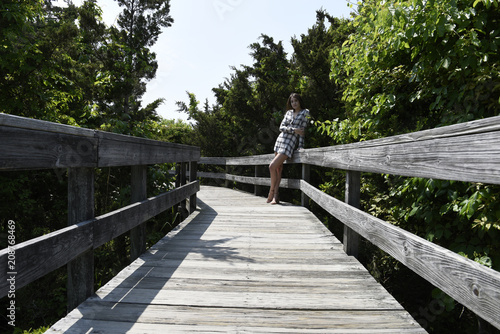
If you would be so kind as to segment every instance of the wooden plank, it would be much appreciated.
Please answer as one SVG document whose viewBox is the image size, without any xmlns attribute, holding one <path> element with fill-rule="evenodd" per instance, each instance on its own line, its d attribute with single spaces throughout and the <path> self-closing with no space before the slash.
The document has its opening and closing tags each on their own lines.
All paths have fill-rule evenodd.
<svg viewBox="0 0 500 334">
<path fill-rule="evenodd" d="M 16 267 L 17 271 L 16 282 L 16 287 L 19 288 L 66 264 L 84 252 L 98 247 L 136 226 L 142 222 L 171 207 L 184 198 L 188 197 L 199 189 L 199 182 L 195 181 L 182 187 L 152 198 L 130 205 L 126 207 L 93 219 L 76 224 L 28 241 L 16 245 L 13 249 L 16 253 Z M 3 270 L 0 277 L 0 296 L 6 296 L 8 291 L 7 276 L 8 270 Z M 0 250 L 0 268 L 7 268 L 8 248 Z"/>
<path fill-rule="evenodd" d="M 347 171 L 346 175 L 345 198 L 345 202 L 351 206 L 359 209 L 360 205 L 360 194 L 361 188 L 360 184 L 361 174 L 360 172 L 352 171 Z M 343 238 L 344 250 L 346 254 L 351 255 L 357 258 L 359 253 L 359 235 L 355 232 L 348 226 L 344 224 Z M 307 179 L 303 181 L 308 182 Z"/>
<path fill-rule="evenodd" d="M 83 167 L 106 167 L 196 161 L 200 158 L 200 151 L 198 147 L 159 141 L 81 128 L 4 114 L 0 114 L 0 170 L 12 170 L 54 168 Z"/>
<path fill-rule="evenodd" d="M 200 157 L 200 151 L 198 147 L 164 142 L 129 136 L 114 134 L 98 131 L 96 135 L 99 139 L 99 154 L 98 167 L 144 165 L 166 163 L 197 161 Z"/>
<path fill-rule="evenodd" d="M 94 211 L 95 204 L 94 199 L 94 168 L 70 168 L 68 171 L 68 225 L 71 226 L 80 222 L 91 219 L 95 216 Z M 68 312 L 92 295 L 94 291 L 94 256 L 92 247 L 81 254 L 67 264 L 67 293 L 68 301 L 67 306 Z M 89 235 L 82 235 L 81 238 L 85 239 L 94 235 L 90 232 Z"/>
<path fill-rule="evenodd" d="M 147 199 L 147 166 L 132 166 L 131 171 L 131 203 L 139 202 L 143 200 Z M 143 253 L 146 251 L 146 225 L 147 224 L 143 223 L 130 230 L 130 257 L 132 261 L 136 259 Z"/>
<path fill-rule="evenodd" d="M 73 225 L 34 239 L 18 244 L 11 249 L 15 251 L 16 261 L 16 289 L 20 288 L 52 271 L 57 269 L 66 264 L 80 254 L 92 248 L 92 221 L 86 221 L 81 223 Z M 9 288 L 7 282 L 8 274 L 9 270 L 3 270 L 7 268 L 8 248 L 0 250 L 0 267 L 2 271 L 0 275 L 0 297 L 6 296 Z"/>
<path fill-rule="evenodd" d="M 284 204 L 275 206 L 268 205 L 264 199 L 225 188 L 202 187 L 198 197 L 198 209 L 164 238 L 116 276 L 83 304 L 53 326 L 47 333 L 72 333 L 93 331 L 138 333 L 143 332 L 194 333 L 198 332 L 327 333 L 426 333 L 382 286 L 377 283 L 357 260 L 343 253 L 341 244 L 312 213 L 301 207 Z"/>
<path fill-rule="evenodd" d="M 275 319 L 277 312 L 270 312 L 266 311 L 261 312 L 260 316 L 254 316 L 258 320 L 254 322 L 245 320 L 249 317 L 245 314 L 238 317 L 238 314 L 230 313 L 226 316 L 233 316 L 240 321 L 234 325 L 223 323 L 223 318 L 212 325 L 206 325 L 189 322 L 185 322 L 181 324 L 171 324 L 144 322 L 129 322 L 124 319 L 114 322 L 69 318 L 65 324 L 58 324 L 45 333 L 68 333 L 65 329 L 70 328 L 69 333 L 86 333 L 90 332 L 116 334 L 128 333 L 132 334 L 155 333 L 264 333 L 301 333 L 305 334 L 314 333 L 337 333 L 346 334 L 353 333 L 357 334 L 398 333 L 426 333 L 420 329 L 409 326 L 397 326 L 389 322 L 390 319 L 396 319 L 400 321 L 409 317 L 405 316 L 388 318 L 384 321 L 383 316 L 375 317 L 370 314 L 360 323 L 356 326 L 355 322 L 359 316 L 347 317 L 340 315 L 337 321 L 333 321 L 332 328 L 315 328 L 316 319 L 314 317 L 309 321 L 310 325 L 304 328 L 294 328 L 295 320 L 290 316 L 286 316 L 282 326 L 273 323 L 267 318 Z M 301 319 L 305 318 L 299 313 L 293 314 Z M 214 312 L 206 311 L 208 317 Z M 339 314 L 335 311 L 332 316 Z M 205 323 L 207 319 L 200 322 Z"/>
<path fill-rule="evenodd" d="M 308 330 L 314 329 L 323 331 L 327 328 L 343 328 L 348 331 L 349 325 L 358 320 L 358 328 L 368 329 L 383 326 L 388 329 L 406 329 L 400 320 L 404 318 L 408 319 L 408 315 L 403 312 L 372 311 L 368 312 L 360 311 L 340 311 L 330 310 L 311 312 L 296 310 L 257 310 L 234 308 L 212 308 L 177 306 L 154 305 L 121 304 L 89 302 L 82 307 L 68 315 L 68 319 L 78 319 L 82 317 L 89 320 L 121 322 L 125 319 L 138 319 L 137 323 L 150 324 L 159 324 L 185 326 L 195 323 L 199 326 L 219 326 L 223 324 L 227 326 L 241 326 L 242 318 L 247 321 L 246 326 L 254 326 L 292 329 L 291 324 L 297 329 Z"/>
<path fill-rule="evenodd" d="M 307 163 L 319 166 L 367 172 L 392 174 L 405 176 L 476 182 L 500 184 L 500 170 L 498 166 L 500 162 L 500 132 L 478 134 L 470 135 L 463 137 L 449 137 L 381 146 L 376 145 L 370 146 L 366 144 L 340 146 L 319 150 L 306 150 L 294 156 L 294 162 Z"/>
<path fill-rule="evenodd" d="M 500 308 L 500 273 L 468 259 L 395 226 L 348 205 L 326 194 L 302 181 L 301 188 L 307 195 L 323 208 L 345 224 L 412 270 L 493 325 L 500 329 L 500 320 L 498 316 Z"/>
<path fill-rule="evenodd" d="M 210 178 L 226 180 L 243 183 L 255 185 L 266 186 L 270 186 L 270 181 L 269 177 L 259 177 L 241 176 L 232 174 L 222 173 L 202 172 L 198 172 L 198 176 L 204 178 Z M 292 189 L 299 189 L 299 180 L 295 179 L 290 179 L 282 178 L 280 183 L 280 187 Z"/>
<path fill-rule="evenodd" d="M 31 130 L 35 130 L 45 132 L 50 132 L 62 134 L 78 136 L 81 137 L 94 138 L 95 134 L 95 130 L 72 126 L 41 120 L 34 119 L 12 115 L 8 114 L 0 113 L 0 126 L 5 126 L 3 127 Z"/>
<path fill-rule="evenodd" d="M 293 158 L 286 163 L 299 163 L 347 170 L 439 179 L 500 184 L 500 170 L 498 166 L 500 162 L 500 116 L 485 119 L 407 134 L 345 145 L 308 149 L 295 152 Z M 273 154 L 256 156 L 228 158 L 207 157 L 201 158 L 200 163 L 212 164 L 241 165 L 266 165 L 272 160 Z"/>
<path fill-rule="evenodd" d="M 63 133 L 59 133 L 28 129 L 6 127 L 0 125 L 0 170 L 13 170 L 58 168 L 77 167 L 91 167 L 96 166 L 97 160 L 97 140 L 91 137 L 85 136 L 79 136 Z"/>
<path fill-rule="evenodd" d="M 197 180 L 197 172 L 198 166 L 197 161 L 190 161 L 189 166 L 189 181 L 191 182 Z M 197 205 L 197 194 L 195 193 L 190 196 L 189 203 L 189 213 L 193 213 L 196 209 Z"/>
</svg>

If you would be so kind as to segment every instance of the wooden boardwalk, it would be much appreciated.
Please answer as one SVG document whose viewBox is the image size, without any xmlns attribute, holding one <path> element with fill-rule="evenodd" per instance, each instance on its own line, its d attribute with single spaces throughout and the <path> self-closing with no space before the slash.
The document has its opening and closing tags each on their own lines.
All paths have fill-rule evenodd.
<svg viewBox="0 0 500 334">
<path fill-rule="evenodd" d="M 47 333 L 298 333 L 426 333 L 381 285 L 377 283 L 357 260 L 344 254 L 340 243 L 311 212 L 301 206 L 266 204 L 264 198 L 233 190 L 203 186 L 198 194 L 198 210 L 147 252 L 122 271 L 94 295 L 54 325 Z"/>
</svg>

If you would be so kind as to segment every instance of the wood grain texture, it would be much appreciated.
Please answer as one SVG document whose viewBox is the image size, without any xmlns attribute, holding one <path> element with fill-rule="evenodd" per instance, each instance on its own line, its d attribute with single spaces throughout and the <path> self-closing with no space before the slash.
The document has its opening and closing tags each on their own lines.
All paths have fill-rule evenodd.
<svg viewBox="0 0 500 334">
<path fill-rule="evenodd" d="M 170 143 L 135 137 L 115 134 L 97 131 L 96 135 L 99 139 L 99 167 L 139 165 L 147 165 L 164 163 L 185 162 L 198 160 L 200 157 L 200 148 L 192 146 Z"/>
<path fill-rule="evenodd" d="M 293 161 L 299 163 L 307 163 L 319 166 L 366 172 L 390 174 L 406 176 L 499 184 L 500 180 L 500 132 L 492 132 L 454 137 L 442 137 L 412 142 L 392 142 L 388 144 L 375 145 L 375 143 L 365 142 L 354 145 L 336 146 L 327 148 L 306 150 L 295 155 Z"/>
<path fill-rule="evenodd" d="M 78 136 L 70 134 L 49 132 L 37 130 L 15 128 L 0 126 L 0 170 L 27 170 L 50 168 L 87 167 L 92 167 L 97 165 L 97 139 L 86 136 Z"/>
<path fill-rule="evenodd" d="M 266 186 L 270 186 L 270 177 L 256 177 L 242 176 L 231 174 L 224 173 L 202 172 L 197 172 L 198 177 L 207 178 L 219 179 L 226 180 L 243 183 L 255 185 Z M 282 178 L 280 183 L 280 187 L 292 189 L 299 189 L 300 185 L 300 180 L 296 179 L 292 179 Z"/>
<path fill-rule="evenodd" d="M 71 260 L 92 248 L 92 221 L 88 221 L 67 227 L 46 235 L 18 244 L 14 246 L 16 261 L 16 288 L 18 289 L 56 269 L 66 264 Z M 2 271 L 0 275 L 0 296 L 3 297 L 7 295 L 8 291 L 7 279 L 8 275 L 7 265 L 8 249 L 0 250 L 0 267 Z"/>
<path fill-rule="evenodd" d="M 326 194 L 302 181 L 301 188 L 308 196 L 323 208 L 346 225 L 389 254 L 428 281 L 445 292 L 453 298 L 498 328 L 500 327 L 500 273 L 459 255 L 451 251 L 419 237 L 396 226 L 374 217 L 367 213 L 346 204 Z"/>
<path fill-rule="evenodd" d="M 16 287 L 20 288 L 33 281 L 66 264 L 82 253 L 96 248 L 126 232 L 176 204 L 195 193 L 199 190 L 199 181 L 194 181 L 186 185 L 163 194 L 139 202 L 87 221 L 72 225 L 68 227 L 19 244 L 14 247 L 16 254 L 16 267 L 17 271 L 16 282 Z M 3 270 L 0 274 L 0 297 L 6 296 L 8 291 L 7 280 L 7 270 Z M 0 268 L 7 268 L 8 248 L 0 250 Z"/>
<path fill-rule="evenodd" d="M 399 175 L 404 176 L 500 184 L 500 116 L 428 130 L 385 138 L 350 144 L 301 150 L 295 152 L 293 158 L 286 163 L 300 163 L 356 171 Z M 224 165 L 262 165 L 269 164 L 274 155 L 269 153 L 264 155 L 232 158 L 206 157 L 201 158 L 200 163 Z"/>
<path fill-rule="evenodd" d="M 381 285 L 377 283 L 359 262 L 342 251 L 342 245 L 311 212 L 304 208 L 287 204 L 277 205 L 267 204 L 264 198 L 229 189 L 203 186 L 198 194 L 198 208 L 192 215 L 77 308 L 53 326 L 47 333 L 83 333 L 88 332 L 123 333 L 225 333 L 229 332 L 270 333 L 426 333 Z"/>
<path fill-rule="evenodd" d="M 0 170 L 22 170 L 78 167 L 102 167 L 144 165 L 179 162 L 197 161 L 200 157 L 200 151 L 198 147 L 165 142 L 81 128 L 4 114 L 0 114 Z"/>
</svg>

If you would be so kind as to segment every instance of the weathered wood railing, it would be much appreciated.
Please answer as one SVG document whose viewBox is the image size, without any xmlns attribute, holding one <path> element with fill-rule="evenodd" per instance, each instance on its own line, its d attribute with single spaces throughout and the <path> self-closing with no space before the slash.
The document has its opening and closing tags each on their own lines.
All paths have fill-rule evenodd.
<svg viewBox="0 0 500 334">
<path fill-rule="evenodd" d="M 196 194 L 199 189 L 199 183 L 196 179 L 197 162 L 200 157 L 200 148 L 98 131 L 8 115 L 0 114 L 0 171 L 30 170 L 39 169 L 68 169 L 68 227 L 53 232 L 0 251 L 0 297 L 6 296 L 12 287 L 12 280 L 8 283 L 7 278 L 14 276 L 15 288 L 18 289 L 62 266 L 67 264 L 68 272 L 68 310 L 74 308 L 93 293 L 94 279 L 94 263 L 93 250 L 124 233 L 130 230 L 131 244 L 131 258 L 136 259 L 145 249 L 145 221 L 180 203 L 184 205 L 189 197 L 191 211 L 196 208 Z M 94 216 L 94 168 L 115 166 L 131 166 L 131 204 L 125 207 L 98 217 Z M 147 164 L 177 163 L 179 172 L 177 179 L 178 188 L 148 199 L 146 193 L 146 180 Z M 15 254 L 15 265 L 8 268 L 9 252 Z M 186 184 L 186 164 L 190 164 L 190 183 Z"/>
<path fill-rule="evenodd" d="M 488 268 L 404 230 L 359 210 L 360 173 L 365 172 L 460 181 L 500 184 L 500 116 L 477 121 L 375 140 L 346 145 L 309 149 L 297 152 L 289 163 L 302 163 L 302 180 L 282 180 L 281 186 L 302 190 L 302 204 L 308 203 L 307 196 L 344 224 L 344 248 L 348 254 L 357 255 L 358 234 L 389 254 L 428 281 L 493 325 L 500 329 L 500 272 Z M 252 184 L 258 186 L 270 186 L 269 177 L 259 177 L 260 166 L 269 164 L 274 154 L 230 158 L 202 157 L 199 163 L 232 166 L 256 166 L 255 178 L 222 173 L 199 172 L 198 176 Z M 347 170 L 345 203 L 326 194 L 309 184 L 308 179 L 310 165 Z"/>
</svg>

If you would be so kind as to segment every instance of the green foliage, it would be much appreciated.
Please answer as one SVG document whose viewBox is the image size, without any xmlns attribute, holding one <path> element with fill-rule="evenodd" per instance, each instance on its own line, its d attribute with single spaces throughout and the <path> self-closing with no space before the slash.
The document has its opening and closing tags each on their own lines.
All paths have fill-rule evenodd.
<svg viewBox="0 0 500 334">
<path fill-rule="evenodd" d="M 34 329 L 24 330 L 17 328 L 14 330 L 13 334 L 42 334 L 50 328 L 48 326 L 44 326 L 37 329 Z"/>
<path fill-rule="evenodd" d="M 173 21 L 169 14 L 169 0 L 120 0 L 124 10 L 119 19 L 119 27 L 108 27 L 102 22 L 101 11 L 96 1 L 88 0 L 78 7 L 70 2 L 66 8 L 54 7 L 50 1 L 7 0 L 0 3 L 0 112 L 90 128 L 185 144 L 191 139 L 192 127 L 182 121 L 162 120 L 155 112 L 164 100 L 160 98 L 143 108 L 141 104 L 146 82 L 154 78 L 157 68 L 156 57 L 150 48 L 156 41 L 162 29 L 171 25 Z M 67 171 L 55 169 L 46 171 L 8 172 L 0 173 L 0 218 L 0 247 L 5 248 L 7 219 L 16 221 L 16 239 L 18 243 L 67 227 Z M 66 314 L 66 271 L 64 267 L 16 291 L 17 324 L 16 332 L 22 333 L 26 329 L 49 325 Z M 130 204 L 130 168 L 108 168 L 95 170 L 95 206 L 97 216 Z M 128 235 L 124 235 L 95 250 L 95 284 L 97 289 L 130 262 L 127 255 L 131 244 Z M 173 180 L 169 173 L 173 165 L 152 165 L 148 170 L 148 195 L 152 196 L 171 189 Z M 148 245 L 153 244 L 172 228 L 173 214 L 169 211 L 147 222 Z M 1 325 L 0 331 L 13 329 Z M 7 301 L 5 297 L 0 302 L 3 308 Z M 46 298 L 48 290 L 52 298 Z M 34 333 L 46 329 L 42 327 Z"/>
<path fill-rule="evenodd" d="M 213 156 L 235 156 L 267 153 L 272 152 L 275 140 L 279 133 L 278 127 L 283 117 L 286 101 L 291 92 L 299 92 L 303 97 L 307 108 L 311 110 L 312 119 L 325 120 L 340 116 L 343 112 L 343 104 L 340 93 L 334 81 L 329 76 L 331 50 L 340 46 L 352 31 L 347 20 L 335 19 L 322 10 L 316 13 L 317 23 L 305 34 L 291 39 L 294 51 L 290 58 L 285 52 L 281 41 L 276 43 L 272 37 L 262 34 L 258 42 L 250 45 L 253 65 L 236 68 L 230 78 L 213 90 L 217 99 L 216 105 L 210 107 L 206 104 L 203 110 L 199 109 L 199 103 L 194 95 L 188 93 L 189 103 L 178 102 L 180 110 L 186 112 L 196 122 L 194 126 L 196 139 L 193 143 L 201 147 L 202 155 Z M 307 130 L 306 146 L 311 147 L 328 145 L 329 138 L 318 133 L 313 122 Z"/>
<path fill-rule="evenodd" d="M 500 81 L 498 46 L 500 46 L 499 11 L 492 1 L 476 1 L 474 5 L 469 1 L 453 0 L 429 1 L 387 1 L 369 0 L 362 3 L 359 8 L 359 15 L 351 22 L 357 33 L 352 34 L 342 49 L 334 52 L 332 62 L 332 76 L 345 87 L 343 98 L 349 108 L 341 128 L 344 137 L 354 141 L 379 137 L 496 115 L 499 109 Z M 343 83 L 337 78 L 343 73 L 347 73 L 347 80 Z"/>
</svg>

